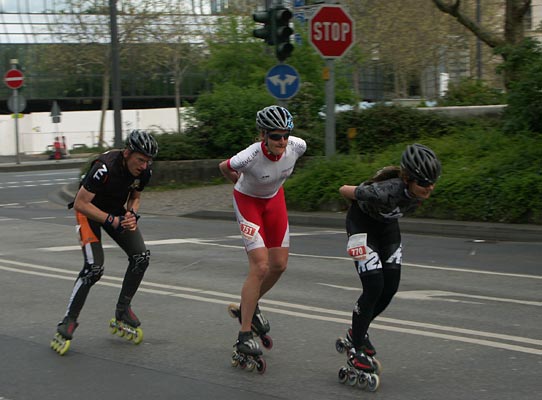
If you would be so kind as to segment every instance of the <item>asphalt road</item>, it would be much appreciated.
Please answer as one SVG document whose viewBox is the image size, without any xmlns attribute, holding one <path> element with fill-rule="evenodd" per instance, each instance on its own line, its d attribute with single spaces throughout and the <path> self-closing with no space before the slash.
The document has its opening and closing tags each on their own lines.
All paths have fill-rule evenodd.
<svg viewBox="0 0 542 400">
<path fill-rule="evenodd" d="M 107 332 L 127 260 L 124 254 L 106 238 L 106 272 L 99 284 L 92 289 L 69 352 L 61 358 L 49 348 L 50 339 L 65 310 L 73 282 L 83 263 L 75 234 L 73 217 L 57 196 L 61 186 L 76 178 L 76 172 L 27 171 L 0 174 L 0 352 L 0 400 L 44 399 L 210 399 L 352 399 L 368 396 L 390 399 L 540 399 L 540 373 L 542 365 L 542 271 L 540 267 L 541 243 L 487 242 L 427 236 L 404 235 L 404 266 L 400 291 L 386 312 L 373 323 L 370 333 L 384 368 L 380 390 L 372 394 L 338 383 L 337 371 L 345 362 L 345 356 L 335 352 L 334 340 L 345 333 L 360 285 L 351 263 L 344 255 L 345 233 L 327 228 L 291 226 L 292 246 L 288 271 L 260 305 L 272 323 L 273 350 L 265 351 L 267 370 L 263 375 L 230 367 L 230 357 L 239 325 L 226 314 L 227 304 L 238 301 L 240 288 L 246 271 L 246 257 L 234 222 L 144 215 L 139 222 L 152 255 L 150 268 L 132 306 L 143 322 L 144 342 L 137 346 Z"/>
</svg>

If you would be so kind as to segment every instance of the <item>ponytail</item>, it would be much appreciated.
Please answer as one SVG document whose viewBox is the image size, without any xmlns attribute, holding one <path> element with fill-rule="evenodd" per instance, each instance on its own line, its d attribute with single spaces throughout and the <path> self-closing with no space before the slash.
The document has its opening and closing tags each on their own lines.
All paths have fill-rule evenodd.
<svg viewBox="0 0 542 400">
<path fill-rule="evenodd" d="M 377 171 L 373 177 L 363 183 L 369 185 L 373 183 L 387 180 L 402 177 L 401 168 L 398 166 L 386 166 Z"/>
</svg>

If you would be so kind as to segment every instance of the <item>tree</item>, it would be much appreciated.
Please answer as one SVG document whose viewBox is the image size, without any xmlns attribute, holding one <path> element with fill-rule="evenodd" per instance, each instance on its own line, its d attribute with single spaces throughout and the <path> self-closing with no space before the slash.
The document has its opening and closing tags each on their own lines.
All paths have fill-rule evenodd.
<svg viewBox="0 0 542 400">
<path fill-rule="evenodd" d="M 485 26 L 477 22 L 470 17 L 462 4 L 461 0 L 445 1 L 447 0 L 432 0 L 439 10 L 454 17 L 458 22 L 469 30 L 479 39 L 498 52 L 505 62 L 509 56 L 511 49 L 522 42 L 524 38 L 524 18 L 531 5 L 531 0 L 505 0 L 504 11 L 504 31 L 502 35 L 499 32 L 499 26 Z M 510 83 L 514 80 L 515 74 L 514 70 L 508 70 L 505 74 L 504 78 L 506 88 L 510 87 Z"/>
<path fill-rule="evenodd" d="M 181 88 L 187 72 L 191 66 L 196 65 L 203 57 L 201 38 L 202 34 L 199 30 L 204 24 L 198 21 L 199 17 L 184 11 L 180 3 L 171 2 L 164 7 L 157 16 L 156 22 L 148 33 L 153 43 L 145 57 L 148 65 L 166 69 L 173 82 L 177 120 L 177 130 L 180 134 L 182 130 L 181 99 Z"/>
<path fill-rule="evenodd" d="M 393 80 L 393 89 L 386 95 L 395 98 L 409 97 L 414 94 L 429 98 L 438 94 L 439 72 L 453 69 L 454 58 L 447 56 L 463 51 L 466 34 L 466 30 L 457 28 L 456 24 L 452 24 L 447 17 L 434 8 L 419 0 L 389 0 L 385 2 L 374 0 L 348 0 L 350 14 L 356 22 L 356 45 L 343 59 L 356 66 L 353 73 L 365 66 L 375 67 Z"/>
</svg>

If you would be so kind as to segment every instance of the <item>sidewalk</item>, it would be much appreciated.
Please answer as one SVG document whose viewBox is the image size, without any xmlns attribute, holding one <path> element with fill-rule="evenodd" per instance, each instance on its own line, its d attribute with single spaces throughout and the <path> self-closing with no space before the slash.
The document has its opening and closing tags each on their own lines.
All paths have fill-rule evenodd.
<svg viewBox="0 0 542 400">
<path fill-rule="evenodd" d="M 143 193 L 140 212 L 146 214 L 205 219 L 214 219 L 235 221 L 235 217 L 232 204 L 232 195 L 233 185 L 229 184 L 213 185 L 178 190 L 164 191 L 147 191 Z M 402 232 L 407 233 L 427 235 L 465 238 L 473 240 L 535 242 L 542 242 L 542 226 L 536 225 L 506 224 L 454 221 L 427 219 L 401 218 L 400 223 Z M 345 212 L 300 212 L 289 210 L 289 224 L 344 230 L 345 226 Z M 77 184 L 70 184 L 63 188 L 63 197 L 68 201 L 72 200 L 77 189 Z"/>
</svg>

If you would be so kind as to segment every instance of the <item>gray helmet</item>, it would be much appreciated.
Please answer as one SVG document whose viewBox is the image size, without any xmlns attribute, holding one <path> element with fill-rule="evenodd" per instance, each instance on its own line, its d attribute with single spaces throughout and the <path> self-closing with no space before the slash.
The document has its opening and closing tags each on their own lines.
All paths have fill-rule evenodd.
<svg viewBox="0 0 542 400">
<path fill-rule="evenodd" d="M 152 136 L 144 130 L 135 129 L 131 131 L 126 141 L 126 147 L 132 151 L 141 153 L 149 157 L 153 158 L 157 155 L 158 151 L 158 145 L 156 141 L 153 136 Z"/>
<path fill-rule="evenodd" d="M 273 106 L 269 106 L 257 112 L 256 119 L 256 124 L 258 129 L 268 131 L 279 130 L 283 130 L 292 131 L 294 127 L 293 118 L 289 111 L 286 108 L 274 105 Z"/>
<path fill-rule="evenodd" d="M 415 143 L 416 144 L 409 145 L 403 153 L 401 160 L 401 166 L 408 174 L 410 178 L 426 186 L 433 184 L 437 181 L 441 173 L 441 164 L 433 151 L 426 146 Z"/>
</svg>

